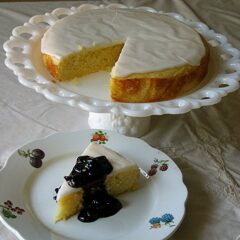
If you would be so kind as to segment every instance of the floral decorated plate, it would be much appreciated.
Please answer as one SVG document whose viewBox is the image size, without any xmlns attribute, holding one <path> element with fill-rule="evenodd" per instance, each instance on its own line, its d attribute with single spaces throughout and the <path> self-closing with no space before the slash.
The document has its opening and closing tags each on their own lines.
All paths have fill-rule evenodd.
<svg viewBox="0 0 240 240">
<path fill-rule="evenodd" d="M 151 147 L 140 139 L 127 137 L 111 131 L 90 130 L 67 133 L 57 133 L 46 138 L 34 141 L 22 147 L 13 153 L 0 173 L 0 220 L 21 239 L 28 240 L 61 240 L 65 239 L 80 240 L 97 240 L 124 239 L 128 240 L 137 239 L 166 239 L 175 232 L 184 217 L 187 194 L 187 190 L 183 182 L 181 172 L 175 163 L 164 153 Z M 103 144 L 137 163 L 141 170 L 140 187 L 137 191 L 124 194 L 118 197 L 124 207 L 115 215 L 107 218 L 103 218 L 91 223 L 83 223 L 77 220 L 77 215 L 64 222 L 54 223 L 54 217 L 56 209 L 55 190 L 63 181 L 63 176 L 68 175 L 75 163 L 76 159 L 91 141 Z"/>
</svg>

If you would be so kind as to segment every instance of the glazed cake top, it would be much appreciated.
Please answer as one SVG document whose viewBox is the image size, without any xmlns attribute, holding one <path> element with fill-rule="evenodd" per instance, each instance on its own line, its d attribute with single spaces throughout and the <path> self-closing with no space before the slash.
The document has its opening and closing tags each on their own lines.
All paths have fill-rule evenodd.
<svg viewBox="0 0 240 240">
<path fill-rule="evenodd" d="M 54 25 L 49 28 L 42 38 L 41 47 L 41 51 L 58 59 L 72 53 L 87 48 L 94 48 L 108 46 L 118 43 L 125 43 L 118 60 L 112 70 L 111 76 L 125 77 L 134 73 L 142 73 L 158 71 L 186 64 L 189 64 L 194 66 L 199 65 L 201 60 L 205 54 L 205 48 L 199 34 L 192 28 L 168 16 L 161 14 L 132 9 L 117 9 L 101 8 L 77 13 L 57 21 Z"/>
</svg>

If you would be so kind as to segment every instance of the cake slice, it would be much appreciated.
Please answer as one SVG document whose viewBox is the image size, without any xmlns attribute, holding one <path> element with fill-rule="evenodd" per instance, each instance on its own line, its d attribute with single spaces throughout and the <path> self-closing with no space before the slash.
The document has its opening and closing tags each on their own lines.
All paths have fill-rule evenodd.
<svg viewBox="0 0 240 240">
<path fill-rule="evenodd" d="M 136 190 L 138 186 L 139 175 L 140 175 L 138 166 L 133 162 L 114 151 L 102 145 L 92 142 L 87 147 L 82 154 L 77 160 L 76 164 L 70 174 L 71 175 L 65 177 L 62 185 L 59 189 L 57 195 L 57 210 L 55 218 L 56 222 L 67 219 L 83 210 L 86 199 L 86 194 L 93 191 L 101 197 L 106 193 L 110 198 L 126 192 Z"/>
</svg>

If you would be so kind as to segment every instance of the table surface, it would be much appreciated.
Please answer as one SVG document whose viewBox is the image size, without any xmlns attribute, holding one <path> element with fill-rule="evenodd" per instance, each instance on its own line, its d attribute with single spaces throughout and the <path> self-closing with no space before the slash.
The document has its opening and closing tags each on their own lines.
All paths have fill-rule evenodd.
<svg viewBox="0 0 240 240">
<path fill-rule="evenodd" d="M 193 110 L 185 114 L 175 115 L 152 116 L 151 129 L 142 139 L 152 146 L 165 152 L 175 161 L 182 171 L 184 180 L 189 192 L 186 215 L 179 229 L 170 239 L 175 240 L 188 240 L 229 239 L 236 240 L 240 239 L 240 97 L 239 90 L 224 97 L 221 102 L 215 105 Z M 1 138 L 0 145 L 0 168 L 13 151 L 27 142 L 57 132 L 88 129 L 87 119 L 88 113 L 82 110 L 51 102 L 32 90 L 21 85 L 14 74 L 4 65 L 5 53 L 0 47 L 0 134 Z M 177 12 L 188 18 L 205 22 L 210 28 L 225 35 L 235 48 L 240 48 L 240 0 L 232 0 L 161 0 L 157 1 L 151 0 L 121 0 L 124 4 L 136 6 L 143 5 L 167 12 Z M 26 22 L 31 16 L 46 13 L 58 7 L 68 7 L 80 5 L 83 1 L 33 2 L 0 2 L 0 46 L 10 37 L 13 28 Z M 13 240 L 18 239 L 0 223 L 0 239 Z"/>
</svg>

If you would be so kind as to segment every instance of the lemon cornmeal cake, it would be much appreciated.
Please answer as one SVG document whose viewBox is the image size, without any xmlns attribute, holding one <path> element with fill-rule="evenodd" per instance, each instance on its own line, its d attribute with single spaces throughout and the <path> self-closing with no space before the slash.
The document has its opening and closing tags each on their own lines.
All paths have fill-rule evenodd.
<svg viewBox="0 0 240 240">
<path fill-rule="evenodd" d="M 76 163 L 69 176 L 64 176 L 64 181 L 60 188 L 57 191 L 57 210 L 55 218 L 55 221 L 65 220 L 78 213 L 78 219 L 83 222 L 91 222 L 96 220 L 101 217 L 107 217 L 113 215 L 119 211 L 122 207 L 121 203 L 114 197 L 125 192 L 137 190 L 140 173 L 138 166 L 133 162 L 114 151 L 102 145 L 93 142 L 89 144 L 80 157 L 78 157 Z"/>
<path fill-rule="evenodd" d="M 201 35 L 192 28 L 177 20 L 167 15 L 132 9 L 115 9 L 103 8 L 77 13 L 62 19 L 58 21 L 46 31 L 41 42 L 41 50 L 43 57 L 44 64 L 54 78 L 58 81 L 68 81 L 72 79 L 103 70 L 110 71 L 110 93 L 113 101 L 126 102 L 149 102 L 165 100 L 174 98 L 187 92 L 198 86 L 207 72 L 209 59 L 209 48 L 207 43 Z"/>
</svg>

